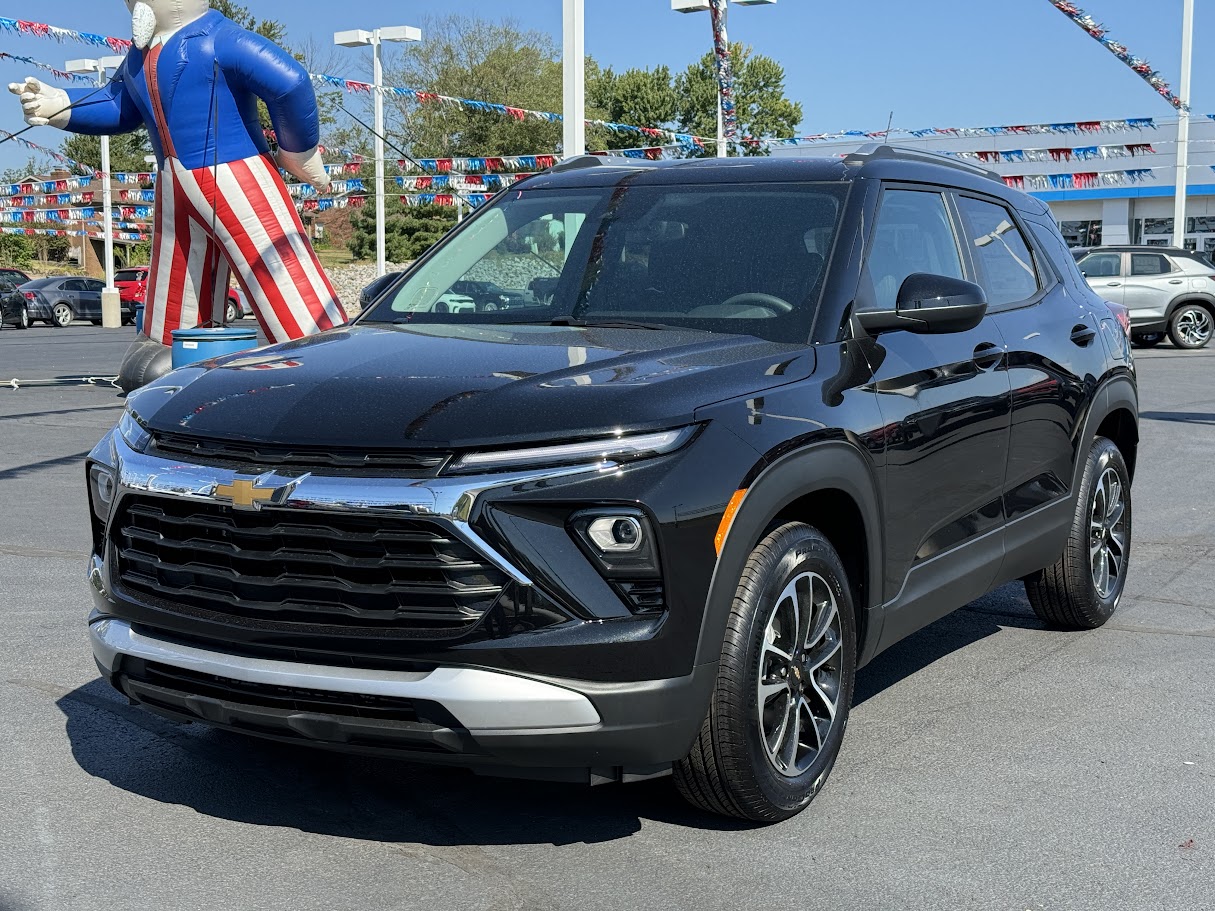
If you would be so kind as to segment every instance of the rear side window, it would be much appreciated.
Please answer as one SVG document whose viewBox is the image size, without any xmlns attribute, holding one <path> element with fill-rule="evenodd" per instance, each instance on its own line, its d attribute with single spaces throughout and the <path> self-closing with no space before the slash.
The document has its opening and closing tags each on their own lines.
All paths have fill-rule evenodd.
<svg viewBox="0 0 1215 911">
<path fill-rule="evenodd" d="M 957 201 L 962 215 L 964 227 L 978 273 L 979 282 L 985 290 L 990 306 L 999 306 L 1027 301 L 1036 296 L 1041 287 L 1031 250 L 1008 210 L 999 205 L 968 197 L 959 197 Z"/>
<path fill-rule="evenodd" d="M 1113 253 L 1102 253 L 1100 254 L 1093 254 L 1080 261 L 1078 265 L 1083 274 L 1088 278 L 1101 278 L 1118 277 L 1121 273 L 1121 254 Z"/>
<path fill-rule="evenodd" d="M 957 278 L 964 278 L 957 242 L 942 195 L 932 192 L 891 189 L 883 193 L 867 265 L 867 274 L 872 284 L 876 308 L 891 309 L 895 307 L 899 290 L 907 277 L 918 272 Z"/>
<path fill-rule="evenodd" d="M 1131 276 L 1146 276 L 1166 274 L 1172 271 L 1170 262 L 1164 255 L 1152 253 L 1131 253 Z"/>
</svg>

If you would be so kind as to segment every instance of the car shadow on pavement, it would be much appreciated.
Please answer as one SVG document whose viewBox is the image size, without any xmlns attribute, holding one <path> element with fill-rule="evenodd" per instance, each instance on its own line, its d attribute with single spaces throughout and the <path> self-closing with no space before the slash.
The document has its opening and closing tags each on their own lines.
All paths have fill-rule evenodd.
<svg viewBox="0 0 1215 911">
<path fill-rule="evenodd" d="M 413 764 L 388 758 L 365 757 L 264 740 L 165 720 L 134 706 L 100 678 L 62 695 L 56 703 L 66 718 L 66 730 L 76 762 L 86 772 L 132 794 L 166 804 L 187 806 L 204 815 L 255 825 L 286 827 L 324 835 L 450 849 L 469 849 L 479 845 L 600 843 L 628 837 L 640 831 L 643 820 L 678 826 L 721 831 L 745 831 L 749 824 L 696 811 L 681 800 L 670 778 L 627 785 L 587 786 L 476 776 L 464 770 Z M 1042 628 L 1027 606 L 1006 588 L 936 623 L 894 647 L 858 675 L 857 705 L 945 656 L 1008 627 Z M 470 862 L 492 862 L 486 854 Z"/>
<path fill-rule="evenodd" d="M 1215 413 L 1175 412 L 1141 412 L 1140 416 L 1141 420 L 1148 420 L 1206 425 L 1215 425 Z"/>
<path fill-rule="evenodd" d="M 896 644 L 880 654 L 866 667 L 858 671 L 853 706 L 860 705 L 901 681 L 925 669 L 942 658 L 998 633 L 1005 627 L 1045 631 L 1046 626 L 1034 615 L 1019 581 L 1004 586 L 965 607 L 946 616 Z"/>
</svg>

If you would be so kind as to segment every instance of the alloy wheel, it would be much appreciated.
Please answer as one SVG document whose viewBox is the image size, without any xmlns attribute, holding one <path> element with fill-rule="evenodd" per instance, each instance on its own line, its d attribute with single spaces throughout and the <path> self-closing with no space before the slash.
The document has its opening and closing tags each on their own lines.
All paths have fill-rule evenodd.
<svg viewBox="0 0 1215 911">
<path fill-rule="evenodd" d="M 1210 340 L 1213 328 L 1212 317 L 1208 311 L 1199 307 L 1191 307 L 1186 310 L 1177 318 L 1175 326 L 1178 335 L 1182 337 L 1186 344 L 1193 347 L 1202 347 Z"/>
<path fill-rule="evenodd" d="M 23 329 L 28 329 L 32 323 L 27 309 L 23 306 L 19 314 L 20 327 Z"/>
<path fill-rule="evenodd" d="M 1120 586 L 1128 552 L 1129 538 L 1128 519 L 1122 479 L 1115 467 L 1106 467 L 1094 489 L 1090 520 L 1090 561 L 1094 586 L 1101 599 L 1108 599 Z"/>
<path fill-rule="evenodd" d="M 66 327 L 73 321 L 73 314 L 71 309 L 66 303 L 59 303 L 54 306 L 52 313 L 55 324 L 60 327 Z"/>
<path fill-rule="evenodd" d="M 824 747 L 837 715 L 842 676 L 840 616 L 836 599 L 828 582 L 817 573 L 805 572 L 790 581 L 775 602 L 767 621 L 761 652 L 757 694 L 760 735 L 769 762 L 782 775 L 794 778 L 806 772 Z"/>
<path fill-rule="evenodd" d="M 236 322 L 239 317 L 239 314 L 237 306 L 233 301 L 229 300 L 226 305 L 225 314 L 225 322 L 229 324 Z"/>
</svg>

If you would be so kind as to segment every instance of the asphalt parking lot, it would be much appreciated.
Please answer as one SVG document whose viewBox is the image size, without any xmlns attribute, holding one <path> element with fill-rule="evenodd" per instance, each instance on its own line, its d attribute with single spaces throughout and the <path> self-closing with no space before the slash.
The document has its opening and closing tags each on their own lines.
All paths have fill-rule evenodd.
<svg viewBox="0 0 1215 911">
<path fill-rule="evenodd" d="M 0 333 L 0 805 L 0 911 L 115 909 L 684 909 L 1195 909 L 1215 907 L 1215 478 L 1215 349 L 1191 354 L 1168 346 L 1139 354 L 1143 440 L 1135 486 L 1135 539 L 1128 595 L 1109 626 L 1083 635 L 1044 630 L 1018 587 L 1008 586 L 904 641 L 860 673 L 850 730 L 833 776 L 809 812 L 776 827 L 750 828 L 688 810 L 667 781 L 592 789 L 511 781 L 257 742 L 147 716 L 100 682 L 86 643 L 84 562 L 89 540 L 81 460 L 123 407 L 114 389 L 84 386 L 3 389 L 6 380 L 113 373 L 132 334 L 81 326 Z"/>
</svg>

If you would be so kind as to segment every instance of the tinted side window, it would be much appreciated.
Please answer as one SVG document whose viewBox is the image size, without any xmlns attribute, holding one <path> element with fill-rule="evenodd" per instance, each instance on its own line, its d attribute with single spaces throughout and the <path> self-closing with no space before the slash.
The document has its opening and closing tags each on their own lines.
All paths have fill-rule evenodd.
<svg viewBox="0 0 1215 911">
<path fill-rule="evenodd" d="M 60 289 L 66 291 L 80 291 L 84 290 L 83 283 L 80 279 L 71 279 L 65 281 L 60 285 Z"/>
<path fill-rule="evenodd" d="M 978 278 L 986 293 L 990 305 L 997 306 L 1025 301 L 1035 296 L 1040 288 L 1032 252 L 1009 212 L 1003 206 L 967 197 L 959 197 L 958 201 L 968 242 L 979 274 Z"/>
<path fill-rule="evenodd" d="M 867 264 L 867 274 L 872 284 L 876 306 L 881 309 L 895 308 L 899 288 L 910 274 L 923 273 L 963 278 L 963 271 L 956 239 L 943 198 L 939 193 L 907 190 L 888 190 L 883 193 Z"/>
<path fill-rule="evenodd" d="M 1152 253 L 1132 253 L 1131 258 L 1131 276 L 1145 276 L 1165 274 L 1171 272 L 1171 265 L 1169 261 L 1164 255 Z"/>
<path fill-rule="evenodd" d="M 1121 273 L 1121 255 L 1116 253 L 1104 253 L 1100 254 L 1093 254 L 1081 260 L 1078 266 L 1087 278 L 1099 278 L 1118 277 Z"/>
<path fill-rule="evenodd" d="M 89 279 L 84 281 L 84 290 L 92 292 L 99 292 L 104 290 L 105 285 L 103 281 Z"/>
</svg>

